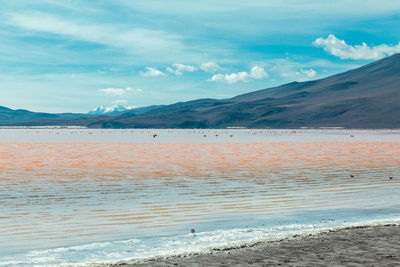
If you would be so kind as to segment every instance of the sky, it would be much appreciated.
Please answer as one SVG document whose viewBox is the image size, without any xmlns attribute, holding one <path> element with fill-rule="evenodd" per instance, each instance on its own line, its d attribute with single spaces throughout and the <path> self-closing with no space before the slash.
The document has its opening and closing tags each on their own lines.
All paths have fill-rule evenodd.
<svg viewBox="0 0 400 267">
<path fill-rule="evenodd" d="M 400 52 L 400 2 L 396 0 L 341 0 L 331 1 L 309 0 L 285 0 L 281 1 L 259 0 L 246 1 L 222 0 L 191 1 L 187 0 L 150 0 L 142 1 L 120 0 L 105 1 L 57 0 L 14 1 L 2 1 L 0 8 L 0 106 L 44 112 L 86 112 L 100 106 L 122 105 L 129 108 L 172 103 L 202 98 L 225 98 L 294 81 L 314 80 L 361 66 L 384 57 Z"/>
</svg>

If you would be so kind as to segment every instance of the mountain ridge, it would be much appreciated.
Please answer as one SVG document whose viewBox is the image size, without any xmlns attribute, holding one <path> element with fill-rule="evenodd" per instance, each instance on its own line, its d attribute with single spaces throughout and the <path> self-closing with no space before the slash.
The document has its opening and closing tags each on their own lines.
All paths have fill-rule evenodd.
<svg viewBox="0 0 400 267">
<path fill-rule="evenodd" d="M 18 125 L 80 125 L 95 128 L 224 128 L 233 126 L 255 128 L 335 127 L 358 128 L 400 128 L 400 54 L 396 54 L 389 57 L 379 60 L 358 68 L 317 80 L 302 82 L 293 82 L 274 87 L 251 92 L 226 99 L 214 99 L 206 98 L 156 107 L 139 114 L 127 111 L 115 116 L 98 116 L 87 118 L 82 118 L 58 120 L 50 118 L 20 123 Z"/>
</svg>

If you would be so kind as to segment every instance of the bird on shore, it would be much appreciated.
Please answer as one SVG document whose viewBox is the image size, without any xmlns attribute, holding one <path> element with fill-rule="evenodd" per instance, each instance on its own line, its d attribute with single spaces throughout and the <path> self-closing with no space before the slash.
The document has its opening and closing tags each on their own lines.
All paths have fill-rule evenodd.
<svg viewBox="0 0 400 267">
<path fill-rule="evenodd" d="M 351 178 L 355 177 L 353 176 L 355 175 L 350 175 Z"/>
<path fill-rule="evenodd" d="M 394 177 L 389 177 L 390 180 L 394 179 L 392 178 Z"/>
<path fill-rule="evenodd" d="M 195 229 L 192 228 L 190 231 L 192 235 L 192 239 L 193 238 L 196 236 L 195 233 Z"/>
</svg>

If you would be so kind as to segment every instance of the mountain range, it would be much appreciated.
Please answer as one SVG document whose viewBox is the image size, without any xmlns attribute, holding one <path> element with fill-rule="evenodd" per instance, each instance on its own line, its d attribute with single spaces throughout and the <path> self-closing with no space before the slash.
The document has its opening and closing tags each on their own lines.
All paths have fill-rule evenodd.
<svg viewBox="0 0 400 267">
<path fill-rule="evenodd" d="M 129 110 L 134 109 L 134 107 L 125 107 L 121 105 L 117 104 L 109 107 L 103 106 L 101 106 L 96 108 L 88 112 L 88 114 L 96 114 L 94 115 L 101 114 L 109 114 L 121 112 Z"/>
<path fill-rule="evenodd" d="M 226 99 L 201 99 L 162 106 L 153 106 L 116 112 L 111 115 L 103 114 L 78 114 L 66 113 L 60 114 L 36 113 L 24 110 L 13 110 L 0 106 L 0 125 L 42 126 L 47 125 L 67 125 L 86 126 L 92 128 L 216 128 L 237 127 L 260 128 L 333 127 L 358 128 L 400 128 L 400 54 L 396 54 L 359 68 L 318 80 L 302 82 L 294 82 L 271 88 L 256 91 Z"/>
</svg>

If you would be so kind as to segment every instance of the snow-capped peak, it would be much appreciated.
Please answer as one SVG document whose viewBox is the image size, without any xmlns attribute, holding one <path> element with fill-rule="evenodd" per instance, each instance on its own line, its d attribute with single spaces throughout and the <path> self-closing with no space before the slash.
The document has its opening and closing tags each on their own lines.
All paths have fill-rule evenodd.
<svg viewBox="0 0 400 267">
<path fill-rule="evenodd" d="M 125 111 L 136 108 L 136 106 L 131 106 L 125 107 L 119 104 L 114 104 L 116 105 L 108 106 L 110 107 L 102 106 L 98 107 L 88 112 L 88 114 L 100 114 L 113 113 Z"/>
</svg>

